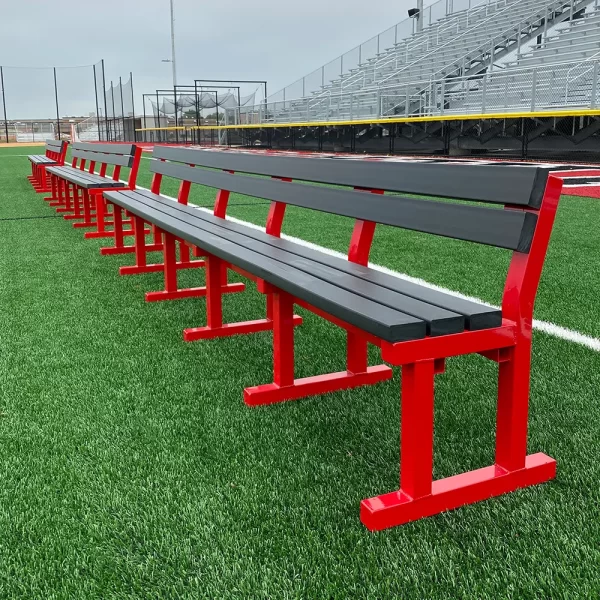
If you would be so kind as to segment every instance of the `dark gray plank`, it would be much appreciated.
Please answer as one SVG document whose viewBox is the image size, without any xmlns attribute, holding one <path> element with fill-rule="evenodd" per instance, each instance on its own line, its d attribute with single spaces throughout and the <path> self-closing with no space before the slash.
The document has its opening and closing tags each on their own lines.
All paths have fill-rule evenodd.
<svg viewBox="0 0 600 600">
<path fill-rule="evenodd" d="M 45 156 L 46 155 L 32 155 L 27 158 L 32 162 L 36 164 L 56 164 L 56 160 L 50 158 Z"/>
<path fill-rule="evenodd" d="M 153 157 L 190 164 L 239 172 L 292 178 L 292 179 L 391 191 L 485 202 L 528 206 L 534 208 L 540 207 L 550 169 L 527 165 L 498 168 L 492 165 L 456 164 L 433 164 L 372 161 L 361 159 L 339 159 L 273 155 L 244 152 L 211 151 L 162 146 L 155 146 Z"/>
<path fill-rule="evenodd" d="M 123 194 L 107 192 L 106 197 L 111 201 L 148 220 L 167 232 L 182 238 L 216 256 L 231 263 L 322 310 L 377 337 L 392 342 L 423 338 L 426 334 L 426 325 L 424 321 L 381 305 L 349 292 L 300 270 L 286 265 L 211 233 L 205 231 L 130 198 Z"/>
<path fill-rule="evenodd" d="M 221 227 L 238 232 L 313 261 L 324 264 L 382 287 L 464 316 L 467 330 L 477 330 L 501 326 L 502 320 L 502 310 L 458 297 L 397 277 L 366 267 L 352 263 L 345 259 L 329 255 L 314 249 L 283 239 L 268 235 L 264 232 L 217 217 L 193 207 L 187 207 L 178 205 L 180 209 L 197 215 L 201 218 Z M 174 203 L 170 199 L 155 195 L 146 190 L 136 190 L 136 193 L 145 195 L 153 201 L 168 205 Z"/>
<path fill-rule="evenodd" d="M 346 190 L 259 178 L 191 167 L 184 165 L 153 160 L 150 167 L 153 172 L 215 188 L 335 214 L 478 243 L 524 252 L 528 252 L 537 220 L 537 215 L 519 210 L 502 210 L 480 206 L 365 193 L 360 191 Z"/>
<path fill-rule="evenodd" d="M 120 166 L 131 167 L 133 161 L 133 157 L 129 155 L 111 154 L 74 149 L 76 150 L 72 150 L 72 157 L 82 159 L 89 161 L 93 161 L 97 163 L 103 163 L 111 165 Z"/>
<path fill-rule="evenodd" d="M 46 143 L 46 148 L 51 150 L 55 152 L 60 152 L 63 148 L 66 142 L 62 141 L 47 140 Z"/>
<path fill-rule="evenodd" d="M 133 155 L 137 147 L 133 144 L 124 144 L 116 143 L 112 144 L 100 143 L 90 143 L 79 142 L 71 144 L 71 150 L 79 150 L 111 154 L 126 155 Z"/>
<path fill-rule="evenodd" d="M 427 334 L 433 336 L 446 335 L 463 331 L 465 318 L 458 314 L 387 289 L 331 267 L 327 265 L 278 248 L 263 241 L 223 227 L 203 219 L 200 211 L 167 200 L 158 203 L 153 199 L 137 191 L 123 191 L 124 195 L 151 208 L 160 210 L 166 214 L 226 239 L 241 246 L 310 274 L 334 285 L 380 304 L 424 320 L 427 324 Z"/>
</svg>

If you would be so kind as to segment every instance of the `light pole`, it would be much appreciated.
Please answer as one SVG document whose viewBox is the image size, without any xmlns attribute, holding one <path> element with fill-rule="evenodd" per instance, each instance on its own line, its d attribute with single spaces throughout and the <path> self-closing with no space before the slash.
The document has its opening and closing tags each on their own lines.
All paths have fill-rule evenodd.
<svg viewBox="0 0 600 600">
<path fill-rule="evenodd" d="M 175 43 L 175 29 L 174 6 L 174 0 L 170 0 L 171 31 L 171 59 L 164 59 L 160 62 L 168 63 L 172 63 L 172 67 L 173 87 L 177 86 L 176 60 Z"/>
<path fill-rule="evenodd" d="M 423 28 L 423 0 L 417 0 L 417 4 L 416 8 L 412 8 L 408 10 L 408 17 L 416 19 L 416 28 L 412 31 L 421 32 Z"/>
</svg>

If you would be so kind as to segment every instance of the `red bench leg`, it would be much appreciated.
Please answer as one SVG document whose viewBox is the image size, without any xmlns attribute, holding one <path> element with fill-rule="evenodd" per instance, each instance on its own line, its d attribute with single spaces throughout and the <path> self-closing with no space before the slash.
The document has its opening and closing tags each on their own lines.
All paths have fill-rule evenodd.
<svg viewBox="0 0 600 600">
<path fill-rule="evenodd" d="M 514 348 L 507 361 L 500 363 L 496 451 L 496 463 L 491 466 L 432 482 L 433 380 L 437 371 L 436 361 L 426 360 L 403 366 L 402 378 L 401 490 L 361 501 L 361 520 L 370 530 L 378 530 L 402 524 L 552 479 L 556 472 L 556 461 L 541 453 L 526 456 L 529 380 L 529 348 L 526 342 Z"/>
<path fill-rule="evenodd" d="M 90 192 L 90 214 L 91 212 L 91 207 L 95 205 L 95 220 L 90 215 L 90 223 L 96 226 L 96 231 L 93 231 L 84 233 L 84 239 L 109 238 L 114 236 L 114 231 L 108 231 L 106 228 L 107 225 L 114 225 L 114 221 L 110 222 L 106 220 L 107 214 L 107 204 L 101 192 Z"/>
<path fill-rule="evenodd" d="M 254 333 L 273 329 L 273 321 L 268 315 L 266 319 L 224 324 L 222 314 L 222 294 L 229 292 L 235 292 L 244 290 L 244 284 L 240 283 L 227 284 L 226 275 L 227 271 L 223 261 L 217 257 L 208 254 L 205 259 L 206 269 L 207 324 L 207 326 L 198 328 L 192 328 L 184 330 L 184 341 L 192 341 Z M 294 324 L 298 325 L 303 320 L 298 316 L 294 316 Z"/>
<path fill-rule="evenodd" d="M 151 266 L 156 268 L 154 270 L 164 272 L 165 289 L 161 291 L 151 292 L 146 293 L 145 298 L 147 302 L 166 300 L 170 300 L 206 296 L 206 287 L 179 289 L 177 278 L 177 271 L 181 269 L 200 268 L 205 266 L 205 261 L 201 260 L 197 261 L 191 261 L 189 255 L 189 247 L 180 241 L 180 262 L 177 261 L 176 251 L 177 239 L 172 235 L 165 232 L 163 235 L 163 263 Z M 241 291 L 245 288 L 243 284 L 232 284 L 224 291 L 229 292 Z M 121 267 L 121 274 L 135 273 L 135 267 Z"/>
<path fill-rule="evenodd" d="M 377 383 L 392 378 L 392 370 L 386 365 L 366 367 L 366 353 L 362 364 L 362 355 L 356 357 L 349 356 L 349 364 L 358 369 L 358 372 L 346 371 L 298 379 L 294 379 L 294 329 L 293 314 L 294 298 L 285 292 L 277 291 L 273 293 L 273 366 L 274 378 L 273 383 L 244 389 L 244 400 L 246 404 L 254 406 L 284 401 Z"/>
<path fill-rule="evenodd" d="M 78 220 L 84 218 L 83 209 L 83 194 L 84 190 L 73 183 L 72 187 L 73 199 L 73 213 L 62 217 L 66 220 Z"/>
<path fill-rule="evenodd" d="M 83 220 L 79 222 L 73 224 L 73 228 L 82 228 L 95 227 L 96 223 L 94 219 L 94 214 L 92 211 L 92 198 L 88 190 L 82 188 L 82 200 Z"/>
<path fill-rule="evenodd" d="M 146 260 L 146 253 L 150 251 L 158 251 L 162 250 L 162 244 L 156 245 L 147 245 L 145 242 L 145 234 L 148 233 L 144 228 L 143 220 L 138 218 L 141 223 L 139 228 L 135 227 L 136 218 L 131 220 L 132 230 L 124 230 L 123 209 L 117 205 L 113 205 L 113 222 L 114 228 L 112 232 L 106 232 L 104 228 L 104 223 L 105 208 L 104 200 L 100 194 L 97 198 L 97 212 L 101 213 L 97 218 L 98 222 L 98 226 L 105 235 L 90 235 L 98 232 L 88 232 L 83 237 L 113 237 L 115 242 L 114 247 L 104 247 L 99 250 L 102 255 L 136 254 L 136 263 L 138 267 L 144 267 L 147 265 Z M 137 236 L 134 245 L 124 245 L 124 237 L 132 235 L 136 236 L 137 231 Z"/>
<path fill-rule="evenodd" d="M 55 207 L 59 207 L 64 206 L 66 202 L 65 197 L 65 180 L 59 177 L 55 177 L 56 181 L 56 198 L 51 199 L 50 206 Z"/>
<path fill-rule="evenodd" d="M 50 191 L 51 195 L 49 197 L 45 197 L 44 200 L 52 203 L 57 201 L 58 199 L 57 177 L 53 175 L 49 175 L 50 181 Z"/>
<path fill-rule="evenodd" d="M 57 213 L 69 213 L 73 211 L 72 194 L 75 190 L 75 186 L 66 181 L 63 181 L 64 199 L 64 204 L 58 207 L 56 210 Z"/>
</svg>

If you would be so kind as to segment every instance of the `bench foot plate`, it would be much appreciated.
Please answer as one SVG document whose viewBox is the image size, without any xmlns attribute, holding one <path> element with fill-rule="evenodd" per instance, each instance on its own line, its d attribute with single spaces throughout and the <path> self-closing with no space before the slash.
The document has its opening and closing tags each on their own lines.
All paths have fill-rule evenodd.
<svg viewBox="0 0 600 600">
<path fill-rule="evenodd" d="M 114 237 L 114 233 L 111 231 L 94 231 L 90 232 L 85 232 L 84 235 L 84 239 L 110 238 Z"/>
<path fill-rule="evenodd" d="M 135 253 L 136 247 L 134 246 L 123 246 L 119 247 L 104 247 L 100 249 L 101 255 L 113 255 Z M 146 252 L 158 252 L 163 250 L 163 244 L 150 244 L 145 247 Z M 130 232 L 124 232 L 123 236 L 124 235 L 134 235 Z M 87 237 L 87 234 L 84 235 Z"/>
<path fill-rule="evenodd" d="M 210 327 L 190 328 L 184 330 L 184 340 L 190 342 L 205 339 L 212 339 L 216 338 L 255 333 L 265 331 L 269 331 L 273 329 L 273 321 L 269 319 L 262 319 L 258 320 L 244 322 L 225 324 L 220 327 Z M 294 315 L 292 323 L 296 326 L 302 324 L 302 318 L 298 315 Z"/>
<path fill-rule="evenodd" d="M 368 367 L 366 372 L 353 374 L 347 371 L 298 379 L 295 380 L 293 385 L 282 387 L 274 383 L 244 389 L 244 402 L 250 406 L 264 405 L 342 390 L 372 384 L 391 379 L 393 375 L 392 369 L 386 365 L 378 365 L 376 366 Z"/>
<path fill-rule="evenodd" d="M 74 229 L 75 228 L 88 228 L 95 227 L 98 225 L 94 222 L 87 222 L 83 221 L 81 222 L 77 222 L 73 224 Z"/>
<path fill-rule="evenodd" d="M 133 265 L 120 267 L 119 271 L 121 275 L 130 275 L 164 271 L 164 263 L 157 264 L 154 264 L 142 266 Z M 205 260 L 200 260 L 198 261 L 180 262 L 175 265 L 177 270 L 186 269 L 201 268 L 205 266 Z M 162 291 L 155 293 L 163 293 Z"/>
<path fill-rule="evenodd" d="M 523 469 L 510 472 L 495 465 L 433 482 L 431 494 L 415 500 L 407 495 L 402 490 L 363 500 L 360 509 L 360 519 L 369 530 L 379 530 L 403 524 L 465 505 L 483 500 L 522 488 L 545 482 L 556 477 L 556 461 L 542 453 L 526 456 L 526 463 Z"/>
<path fill-rule="evenodd" d="M 199 287 L 197 288 L 189 288 L 172 291 L 165 291 L 167 290 L 146 293 L 145 298 L 147 302 L 151 302 L 181 299 L 196 297 L 202 297 L 206 296 L 206 287 Z M 233 283 L 221 288 L 221 293 L 233 293 L 245 291 L 245 283 Z"/>
</svg>

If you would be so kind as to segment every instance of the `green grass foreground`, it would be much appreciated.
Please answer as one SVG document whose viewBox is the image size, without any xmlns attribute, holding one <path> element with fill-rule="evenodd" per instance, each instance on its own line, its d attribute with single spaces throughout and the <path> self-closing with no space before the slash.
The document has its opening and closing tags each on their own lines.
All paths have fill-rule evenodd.
<svg viewBox="0 0 600 600">
<path fill-rule="evenodd" d="M 535 331 L 529 452 L 543 451 L 559 461 L 556 481 L 379 533 L 370 533 L 359 521 L 359 500 L 398 488 L 399 450 L 399 373 L 386 384 L 252 410 L 242 403 L 242 388 L 271 381 L 271 337 L 269 333 L 189 344 L 182 341 L 182 329 L 205 324 L 203 299 L 146 304 L 142 293 L 162 288 L 161 274 L 120 278 L 117 266 L 133 263 L 133 256 L 100 257 L 101 240 L 88 240 L 46 205 L 25 179 L 30 167 L 25 154 L 41 151 L 24 147 L 0 150 L 0 599 L 343 598 L 595 598 L 600 596 L 600 353 Z M 600 200 L 563 197 L 536 306 L 536 317 L 600 338 Z M 493 463 L 496 366 L 479 356 L 448 360 L 447 374 L 437 377 L 434 476 L 439 478 Z M 371 260 L 399 271 L 498 303 L 509 256 L 508 252 L 380 226 Z M 344 332 L 302 310 L 305 320 L 296 335 L 298 377 L 344 368 Z M 352 222 L 302 209 L 288 209 L 284 232 L 345 252 Z M 265 300 L 250 283 L 246 292 L 224 297 L 225 317 L 229 321 L 261 318 Z M 268 203 L 232 195 L 229 214 L 264 225 Z M 215 191 L 196 188 L 190 200 L 210 207 Z M 203 285 L 202 271 L 182 272 L 182 284 Z M 144 160 L 139 184 L 149 186 L 148 160 Z M 164 193 L 176 194 L 178 184 L 165 180 Z"/>
</svg>

